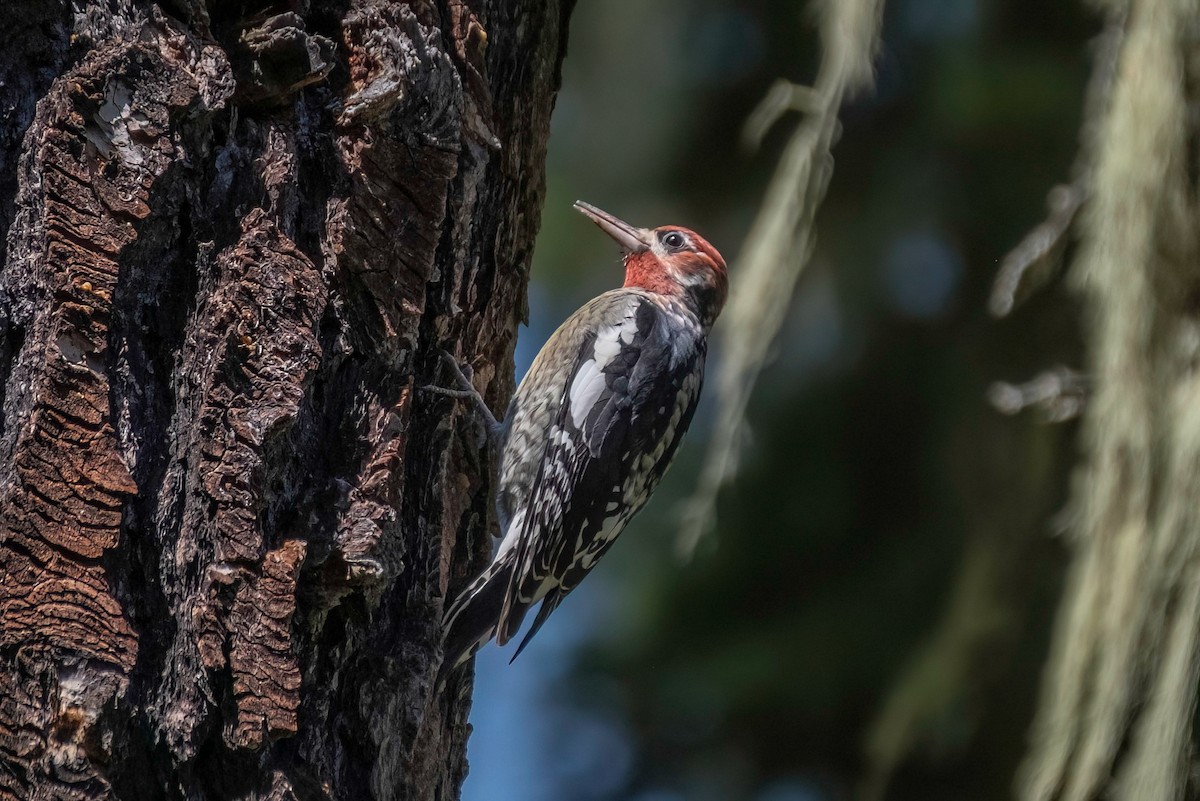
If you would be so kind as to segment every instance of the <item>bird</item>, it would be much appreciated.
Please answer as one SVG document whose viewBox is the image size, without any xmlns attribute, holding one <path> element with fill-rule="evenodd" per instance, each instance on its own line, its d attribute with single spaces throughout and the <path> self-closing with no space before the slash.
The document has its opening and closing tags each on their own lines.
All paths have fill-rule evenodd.
<svg viewBox="0 0 1200 801">
<path fill-rule="evenodd" d="M 461 389 L 439 392 L 474 400 L 498 449 L 496 502 L 501 541 L 491 563 L 447 605 L 443 618 L 444 642 L 441 681 L 491 639 L 503 647 L 519 630 L 530 607 L 541 602 L 535 620 L 513 654 L 514 661 L 563 600 L 595 566 L 654 491 L 670 465 L 695 412 L 703 380 L 708 335 L 728 295 L 727 266 L 719 252 L 703 236 L 677 225 L 640 229 L 584 201 L 573 205 L 620 245 L 625 274 L 623 286 L 599 295 L 568 317 L 543 346 L 513 396 L 503 421 L 497 421 L 454 358 L 444 355 Z"/>
</svg>

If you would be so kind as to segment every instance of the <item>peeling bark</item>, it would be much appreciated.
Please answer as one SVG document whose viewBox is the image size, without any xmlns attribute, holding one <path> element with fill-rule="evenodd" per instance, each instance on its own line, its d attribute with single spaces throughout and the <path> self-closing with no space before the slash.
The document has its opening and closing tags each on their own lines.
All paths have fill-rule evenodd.
<svg viewBox="0 0 1200 801">
<path fill-rule="evenodd" d="M 511 353 L 525 304 L 525 277 L 542 201 L 544 153 L 571 1 L 531 7 L 509 0 L 414 2 L 312 0 L 291 4 L 110 0 L 74 12 L 64 0 L 22 0 L 0 8 L 0 29 L 16 34 L 0 55 L 0 221 L 7 239 L 0 273 L 0 800 L 133 798 L 456 798 L 465 772 L 469 677 L 436 696 L 432 683 L 440 661 L 441 610 L 449 589 L 482 564 L 490 547 L 488 487 L 468 408 L 414 388 L 438 380 L 438 346 L 470 361 L 488 402 L 501 409 L 513 385 Z"/>
</svg>

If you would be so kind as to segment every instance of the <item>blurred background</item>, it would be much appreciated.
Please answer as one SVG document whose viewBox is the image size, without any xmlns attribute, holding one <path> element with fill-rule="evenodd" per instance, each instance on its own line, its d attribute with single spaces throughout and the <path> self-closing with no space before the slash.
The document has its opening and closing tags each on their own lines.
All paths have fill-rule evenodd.
<svg viewBox="0 0 1200 801">
<path fill-rule="evenodd" d="M 740 475 L 719 499 L 716 530 L 686 564 L 674 552 L 680 507 L 693 489 L 715 409 L 707 396 L 670 476 L 596 572 L 567 600 L 519 660 L 490 645 L 478 657 L 465 801 L 628 799 L 632 801 L 824 801 L 828 799 L 1008 799 L 1026 739 L 1066 561 L 1058 525 L 1075 451 L 1073 423 L 1050 424 L 1031 413 L 1002 417 L 985 400 L 993 381 L 1021 382 L 1050 367 L 1082 363 L 1076 304 L 1062 286 L 1052 284 L 1002 322 L 987 315 L 986 300 L 999 260 L 1045 215 L 1045 193 L 1071 176 L 1098 18 L 1083 3 L 1034 0 L 888 0 L 875 91 L 844 108 L 832 182 L 817 221 L 817 249 L 802 278 L 771 365 L 755 392 Z M 739 147 L 740 126 L 777 77 L 811 83 L 819 58 L 817 34 L 805 0 L 580 0 L 574 14 L 549 154 L 547 198 L 530 288 L 531 319 L 516 351 L 519 375 L 559 321 L 586 300 L 621 281 L 616 247 L 570 207 L 578 197 L 639 225 L 684 224 L 709 237 L 736 270 L 738 254 L 794 120 L 779 124 L 756 154 Z"/>
</svg>

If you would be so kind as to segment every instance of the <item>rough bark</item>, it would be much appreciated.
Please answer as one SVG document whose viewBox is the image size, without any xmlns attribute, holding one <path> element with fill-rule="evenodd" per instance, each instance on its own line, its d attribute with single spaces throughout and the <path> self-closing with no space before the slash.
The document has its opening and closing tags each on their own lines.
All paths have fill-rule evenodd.
<svg viewBox="0 0 1200 801">
<path fill-rule="evenodd" d="M 0 286 L 0 799 L 200 798 L 455 798 L 464 775 L 470 676 L 435 694 L 444 599 L 488 552 L 490 503 L 476 427 L 464 406 L 416 388 L 439 380 L 437 348 L 444 345 L 474 365 L 477 384 L 497 409 L 512 389 L 512 349 L 525 302 L 525 276 L 542 202 L 544 153 L 571 0 L 533 5 L 510 0 L 240 2 L 112 0 L 71 6 L 64 0 L 18 0 L 0 8 L 0 225 L 6 235 Z"/>
</svg>

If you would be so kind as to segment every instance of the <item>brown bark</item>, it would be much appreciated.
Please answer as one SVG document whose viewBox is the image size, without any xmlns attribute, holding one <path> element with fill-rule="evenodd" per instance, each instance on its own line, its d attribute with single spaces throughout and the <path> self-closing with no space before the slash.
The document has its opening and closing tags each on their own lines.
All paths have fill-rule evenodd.
<svg viewBox="0 0 1200 801">
<path fill-rule="evenodd" d="M 525 277 L 542 201 L 544 153 L 571 0 L 533 5 L 510 0 L 244 2 L 110 0 L 74 14 L 66 0 L 19 0 L 1 8 L 0 224 L 7 235 L 0 286 L 0 798 L 455 798 L 464 776 L 469 678 L 435 694 L 444 598 L 488 551 L 489 490 L 472 420 L 465 407 L 414 388 L 438 380 L 437 346 L 444 344 L 472 362 L 487 400 L 500 409 L 512 387 L 512 349 L 525 301 Z"/>
</svg>

